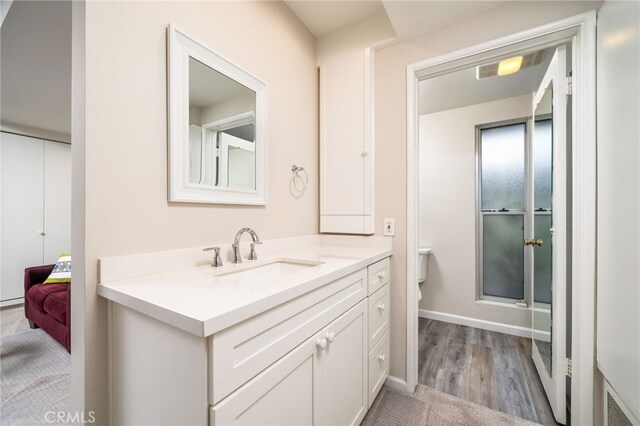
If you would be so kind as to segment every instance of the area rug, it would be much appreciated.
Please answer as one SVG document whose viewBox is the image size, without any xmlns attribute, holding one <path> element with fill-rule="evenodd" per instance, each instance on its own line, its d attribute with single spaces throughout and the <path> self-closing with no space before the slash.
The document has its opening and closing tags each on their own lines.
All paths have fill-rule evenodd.
<svg viewBox="0 0 640 426">
<path fill-rule="evenodd" d="M 536 424 L 438 391 L 419 384 L 416 391 L 413 395 L 384 386 L 363 421 L 362 426 L 421 425 L 445 426 L 452 425 L 495 426 L 503 425 L 516 426 L 534 425 Z"/>
<path fill-rule="evenodd" d="M 0 326 L 2 330 L 0 341 L 0 425 L 41 425 L 48 424 L 46 416 L 48 412 L 69 411 L 71 386 L 70 369 L 70 355 L 66 350 L 41 329 L 32 330 L 26 325 L 26 321 L 20 307 L 0 310 Z M 49 418 L 53 418 L 53 414 L 49 414 Z"/>
</svg>

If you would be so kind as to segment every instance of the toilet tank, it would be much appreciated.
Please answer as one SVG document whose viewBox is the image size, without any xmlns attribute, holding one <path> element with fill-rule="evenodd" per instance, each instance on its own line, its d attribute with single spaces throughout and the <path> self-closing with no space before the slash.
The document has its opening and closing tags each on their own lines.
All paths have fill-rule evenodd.
<svg viewBox="0 0 640 426">
<path fill-rule="evenodd" d="M 420 247 L 418 253 L 419 267 L 418 282 L 424 282 L 427 276 L 428 258 L 431 252 L 431 248 L 424 247 Z"/>
</svg>

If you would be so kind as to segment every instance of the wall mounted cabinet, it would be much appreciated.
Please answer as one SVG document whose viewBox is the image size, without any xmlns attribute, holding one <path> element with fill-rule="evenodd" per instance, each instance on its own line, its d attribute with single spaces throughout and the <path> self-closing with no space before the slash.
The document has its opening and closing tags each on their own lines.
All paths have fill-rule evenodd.
<svg viewBox="0 0 640 426">
<path fill-rule="evenodd" d="M 320 160 L 321 164 L 320 181 L 320 232 L 327 233 L 362 234 L 374 234 L 374 176 L 373 171 L 374 159 L 373 104 L 373 58 L 371 49 L 365 49 L 330 60 L 320 66 Z"/>
</svg>

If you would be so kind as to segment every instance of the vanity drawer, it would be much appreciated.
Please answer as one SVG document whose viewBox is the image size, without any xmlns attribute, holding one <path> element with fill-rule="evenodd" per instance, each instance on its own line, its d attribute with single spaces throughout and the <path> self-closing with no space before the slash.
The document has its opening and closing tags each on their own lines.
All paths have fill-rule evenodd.
<svg viewBox="0 0 640 426">
<path fill-rule="evenodd" d="M 390 263 L 389 258 L 386 258 L 368 267 L 368 295 L 372 295 L 374 293 L 379 289 L 386 284 L 390 282 Z"/>
<path fill-rule="evenodd" d="M 368 324 L 369 322 L 368 331 L 368 349 L 371 350 L 389 328 L 390 286 L 388 283 L 368 298 Z"/>
<path fill-rule="evenodd" d="M 389 337 L 389 331 L 387 331 L 369 354 L 369 365 L 368 388 L 369 397 L 368 406 L 370 407 L 385 381 L 389 373 L 390 356 Z"/>
<path fill-rule="evenodd" d="M 209 347 L 209 371 L 216 374 L 210 374 L 209 387 L 209 402 L 214 405 L 265 369 L 330 322 L 366 297 L 367 285 L 367 271 L 364 269 L 330 283 L 213 335 L 208 341 Z"/>
</svg>

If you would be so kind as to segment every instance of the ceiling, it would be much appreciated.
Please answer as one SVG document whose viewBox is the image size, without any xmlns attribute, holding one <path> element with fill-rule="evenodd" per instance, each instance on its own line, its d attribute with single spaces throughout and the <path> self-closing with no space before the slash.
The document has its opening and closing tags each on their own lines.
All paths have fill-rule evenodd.
<svg viewBox="0 0 640 426">
<path fill-rule="evenodd" d="M 524 69 L 512 75 L 500 77 L 493 77 L 477 80 L 475 67 L 465 69 L 433 78 L 424 80 L 419 83 L 419 115 L 440 111 L 533 93 L 537 89 L 543 78 L 553 55 L 554 47 L 547 50 L 543 60 L 539 65 Z"/>
<path fill-rule="evenodd" d="M 398 37 L 406 37 L 435 29 L 506 3 L 506 1 L 420 1 L 384 0 L 383 4 L 389 19 Z"/>
<path fill-rule="evenodd" d="M 22 1 L 13 2 L 0 28 L 0 109 L 2 122 L 16 124 L 70 135 L 71 121 L 71 2 L 45 1 Z"/>
<path fill-rule="evenodd" d="M 200 108 L 211 106 L 225 100 L 248 96 L 254 96 L 255 92 L 239 83 L 196 60 L 190 57 L 189 62 L 189 103 Z"/>
<path fill-rule="evenodd" d="M 339 0 L 335 1 L 299 0 L 287 0 L 285 2 L 316 38 L 322 37 L 377 13 L 384 11 L 383 5 L 381 1 L 359 1 Z"/>
<path fill-rule="evenodd" d="M 375 14 L 385 12 L 398 37 L 406 37 L 441 27 L 450 23 L 487 10 L 508 2 L 504 1 L 437 1 L 425 0 L 421 1 L 411 0 L 364 0 L 360 1 L 340 0 L 319 1 L 315 0 L 286 0 L 285 2 L 317 39 Z"/>
</svg>

